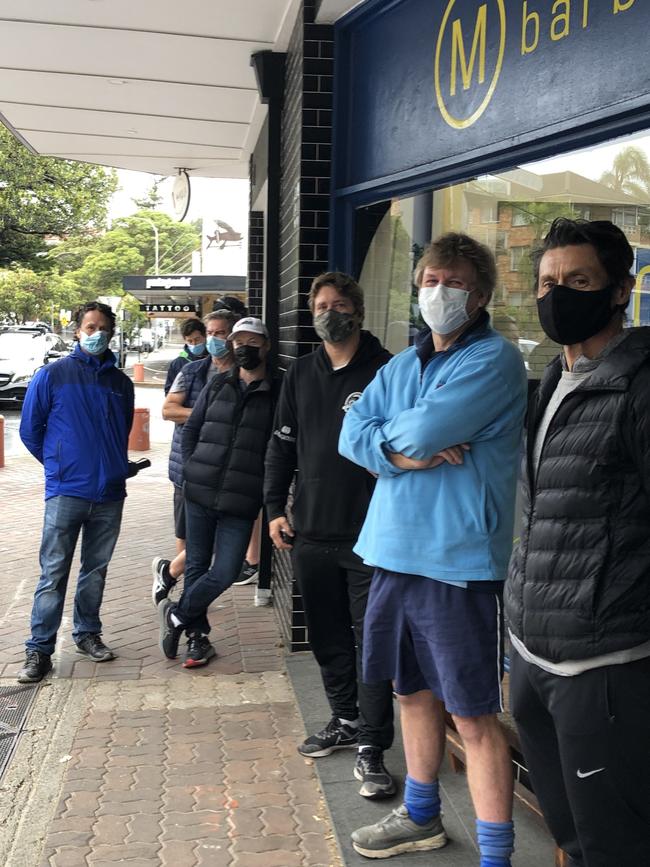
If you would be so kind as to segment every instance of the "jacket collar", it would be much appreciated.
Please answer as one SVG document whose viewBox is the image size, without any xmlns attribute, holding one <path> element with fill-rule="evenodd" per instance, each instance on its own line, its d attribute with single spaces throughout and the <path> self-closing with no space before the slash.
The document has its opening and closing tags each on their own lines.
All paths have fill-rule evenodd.
<svg viewBox="0 0 650 867">
<path fill-rule="evenodd" d="M 452 345 L 446 352 L 449 353 L 454 352 L 466 345 L 487 336 L 490 330 L 490 316 L 484 308 L 477 318 L 467 329 L 463 331 Z M 433 356 L 441 353 L 436 353 L 434 348 L 431 329 L 427 326 L 416 335 L 415 342 L 416 353 L 422 364 L 426 364 Z"/>
<path fill-rule="evenodd" d="M 83 351 L 77 342 L 71 355 L 78 361 L 85 364 L 92 369 L 103 372 L 116 366 L 117 359 L 110 349 L 105 350 L 101 357 L 94 356 Z"/>
</svg>

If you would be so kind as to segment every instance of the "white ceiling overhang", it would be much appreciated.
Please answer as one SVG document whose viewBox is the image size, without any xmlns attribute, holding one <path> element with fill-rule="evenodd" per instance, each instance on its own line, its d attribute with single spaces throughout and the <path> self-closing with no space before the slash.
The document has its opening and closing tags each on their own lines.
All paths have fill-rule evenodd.
<svg viewBox="0 0 650 867">
<path fill-rule="evenodd" d="M 324 24 L 332 24 L 356 7 L 367 1 L 365 0 L 322 0 L 317 16 L 317 22 Z"/>
<path fill-rule="evenodd" d="M 0 0 L 0 112 L 8 127 L 34 151 L 41 154 L 168 176 L 185 167 L 192 175 L 206 177 L 248 177 L 248 161 L 267 112 L 260 102 L 250 56 L 260 50 L 286 51 L 300 0 L 237 0 L 233 3 L 203 0 L 65 0 L 46 3 L 27 3 L 23 0 Z"/>
</svg>

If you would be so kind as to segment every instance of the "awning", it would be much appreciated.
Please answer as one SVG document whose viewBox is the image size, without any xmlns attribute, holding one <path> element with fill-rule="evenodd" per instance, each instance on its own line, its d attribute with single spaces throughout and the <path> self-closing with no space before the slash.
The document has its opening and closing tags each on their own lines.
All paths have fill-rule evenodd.
<svg viewBox="0 0 650 867">
<path fill-rule="evenodd" d="M 260 103 L 250 57 L 255 51 L 286 51 L 300 0 L 238 0 L 234 3 L 179 0 L 59 0 L 55 3 L 27 3 L 22 0 L 0 0 L 0 118 L 35 153 L 169 176 L 184 168 L 192 175 L 207 177 L 248 177 L 248 161 L 266 114 L 266 107 Z"/>
</svg>

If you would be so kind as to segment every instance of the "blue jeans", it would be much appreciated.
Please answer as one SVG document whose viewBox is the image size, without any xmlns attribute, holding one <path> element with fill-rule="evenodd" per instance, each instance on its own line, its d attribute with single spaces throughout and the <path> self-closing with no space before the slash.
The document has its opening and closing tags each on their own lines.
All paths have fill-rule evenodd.
<svg viewBox="0 0 650 867">
<path fill-rule="evenodd" d="M 186 561 L 183 593 L 173 611 L 188 632 L 200 632 L 207 635 L 211 629 L 207 616 L 208 606 L 232 585 L 239 575 L 250 537 L 254 521 L 217 512 L 186 499 Z"/>
<path fill-rule="evenodd" d="M 57 632 L 61 623 L 70 569 L 79 534 L 82 533 L 81 562 L 75 595 L 72 638 L 77 642 L 86 634 L 101 634 L 102 626 L 99 616 L 107 570 L 119 534 L 124 501 L 97 503 L 74 497 L 56 495 L 45 502 L 44 522 L 40 554 L 41 576 L 35 592 L 31 618 L 31 636 L 26 643 L 27 650 L 36 650 L 48 655 L 54 653 Z"/>
</svg>

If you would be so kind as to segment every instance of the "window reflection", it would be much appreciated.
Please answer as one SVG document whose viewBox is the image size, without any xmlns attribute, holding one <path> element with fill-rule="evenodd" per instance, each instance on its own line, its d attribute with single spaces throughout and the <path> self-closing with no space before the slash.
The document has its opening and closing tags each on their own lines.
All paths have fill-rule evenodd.
<svg viewBox="0 0 650 867">
<path fill-rule="evenodd" d="M 626 234 L 635 251 L 637 284 L 628 309 L 628 324 L 650 324 L 650 138 L 647 134 L 618 140 L 594 149 L 572 153 L 496 175 L 486 175 L 428 194 L 428 210 L 423 217 L 423 196 L 392 200 L 375 232 L 366 255 L 359 280 L 366 293 L 366 326 L 378 336 L 393 354 L 410 344 L 422 323 L 417 305 L 417 291 L 412 284 L 412 273 L 426 241 L 448 230 L 465 231 L 494 250 L 498 271 L 498 283 L 490 309 L 494 327 L 519 346 L 530 376 L 538 379 L 547 363 L 557 354 L 559 348 L 545 337 L 538 322 L 531 255 L 555 217 L 613 220 Z"/>
</svg>

